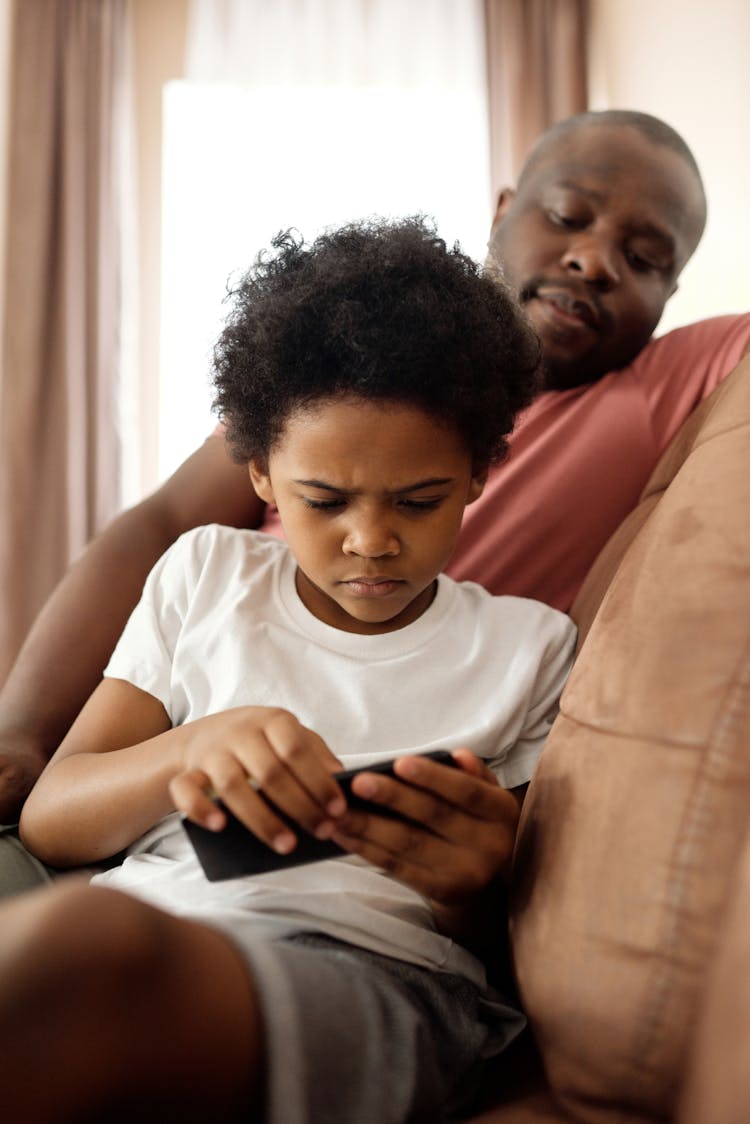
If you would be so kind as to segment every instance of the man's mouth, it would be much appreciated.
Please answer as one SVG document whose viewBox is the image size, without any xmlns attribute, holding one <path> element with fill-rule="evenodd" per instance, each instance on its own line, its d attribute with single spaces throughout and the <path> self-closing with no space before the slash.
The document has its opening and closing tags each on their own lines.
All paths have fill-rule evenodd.
<svg viewBox="0 0 750 1124">
<path fill-rule="evenodd" d="M 540 284 L 522 289 L 521 298 L 524 305 L 533 299 L 543 302 L 555 320 L 564 326 L 574 329 L 578 326 L 584 326 L 594 332 L 600 332 L 603 319 L 602 312 L 594 300 L 572 289 L 551 285 Z"/>
<path fill-rule="evenodd" d="M 543 301 L 554 310 L 564 322 L 581 323 L 593 331 L 597 331 L 601 320 L 600 314 L 592 302 L 565 290 L 540 287 L 536 292 L 537 299 Z"/>
</svg>

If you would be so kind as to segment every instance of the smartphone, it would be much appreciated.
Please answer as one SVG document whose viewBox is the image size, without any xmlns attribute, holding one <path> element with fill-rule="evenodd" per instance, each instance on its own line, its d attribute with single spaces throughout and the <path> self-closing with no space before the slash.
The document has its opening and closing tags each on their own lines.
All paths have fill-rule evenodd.
<svg viewBox="0 0 750 1124">
<path fill-rule="evenodd" d="M 297 845 L 291 853 L 283 855 L 276 852 L 251 832 L 220 800 L 216 802 L 228 818 L 225 828 L 218 832 L 211 831 L 183 817 L 182 822 L 208 881 L 221 881 L 242 876 L 264 873 L 283 868 L 334 858 L 348 853 L 331 840 L 319 840 L 307 832 L 264 796 L 268 803 L 284 823 L 291 828 L 297 837 Z M 351 791 L 351 781 L 359 772 L 370 772 L 393 775 L 393 760 L 333 774 L 350 808 L 371 812 L 384 817 L 406 820 L 404 816 L 392 809 L 361 798 Z M 423 755 L 438 763 L 457 767 L 451 753 L 445 750 L 435 750 Z"/>
</svg>

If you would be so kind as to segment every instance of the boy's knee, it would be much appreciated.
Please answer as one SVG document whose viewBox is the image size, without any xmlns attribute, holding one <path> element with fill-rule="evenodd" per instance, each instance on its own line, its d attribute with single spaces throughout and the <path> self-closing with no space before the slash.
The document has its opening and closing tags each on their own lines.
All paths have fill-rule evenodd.
<svg viewBox="0 0 750 1124">
<path fill-rule="evenodd" d="M 29 910 L 24 925 L 23 959 L 34 968 L 37 980 L 49 988 L 80 988 L 82 983 L 126 993 L 134 979 L 142 983 L 150 972 L 158 974 L 163 953 L 158 913 L 151 907 L 119 892 L 76 881 L 62 882 L 28 897 Z"/>
</svg>

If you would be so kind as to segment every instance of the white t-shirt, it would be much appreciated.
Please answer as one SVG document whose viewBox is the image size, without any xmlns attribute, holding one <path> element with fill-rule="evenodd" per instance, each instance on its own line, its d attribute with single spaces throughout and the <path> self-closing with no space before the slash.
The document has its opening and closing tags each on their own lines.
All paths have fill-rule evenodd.
<svg viewBox="0 0 750 1124">
<path fill-rule="evenodd" d="M 127 680 L 161 700 L 174 726 L 239 705 L 280 706 L 321 735 L 346 768 L 433 749 L 468 746 L 488 761 L 505 788 L 528 782 L 557 710 L 558 698 L 571 665 L 576 632 L 568 617 L 533 600 L 491 596 L 479 586 L 440 576 L 435 600 L 418 620 L 397 631 L 378 635 L 349 634 L 321 622 L 302 604 L 295 587 L 296 564 L 286 545 L 271 536 L 213 525 L 188 532 L 157 562 L 104 674 Z M 354 856 L 213 884 L 204 878 L 177 815 L 173 813 L 131 846 L 124 864 L 94 879 L 129 891 L 175 913 L 195 916 L 229 930 L 240 941 L 260 925 L 275 932 L 318 931 L 388 955 L 483 980 L 481 965 L 463 949 L 436 932 L 428 902 L 422 896 Z"/>
</svg>

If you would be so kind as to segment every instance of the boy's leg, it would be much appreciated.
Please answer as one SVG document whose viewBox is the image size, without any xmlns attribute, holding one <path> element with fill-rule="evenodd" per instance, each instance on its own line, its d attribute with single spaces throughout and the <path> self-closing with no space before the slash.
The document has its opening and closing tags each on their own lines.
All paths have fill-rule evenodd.
<svg viewBox="0 0 750 1124">
<path fill-rule="evenodd" d="M 117 892 L 67 880 L 0 905 L 0 1092 L 5 1118 L 34 1120 L 36 1124 L 87 1120 L 198 1120 L 243 1110 L 248 1119 L 259 1102 L 262 1048 L 256 994 L 243 960 L 224 935 L 194 922 L 176 918 Z"/>
</svg>

